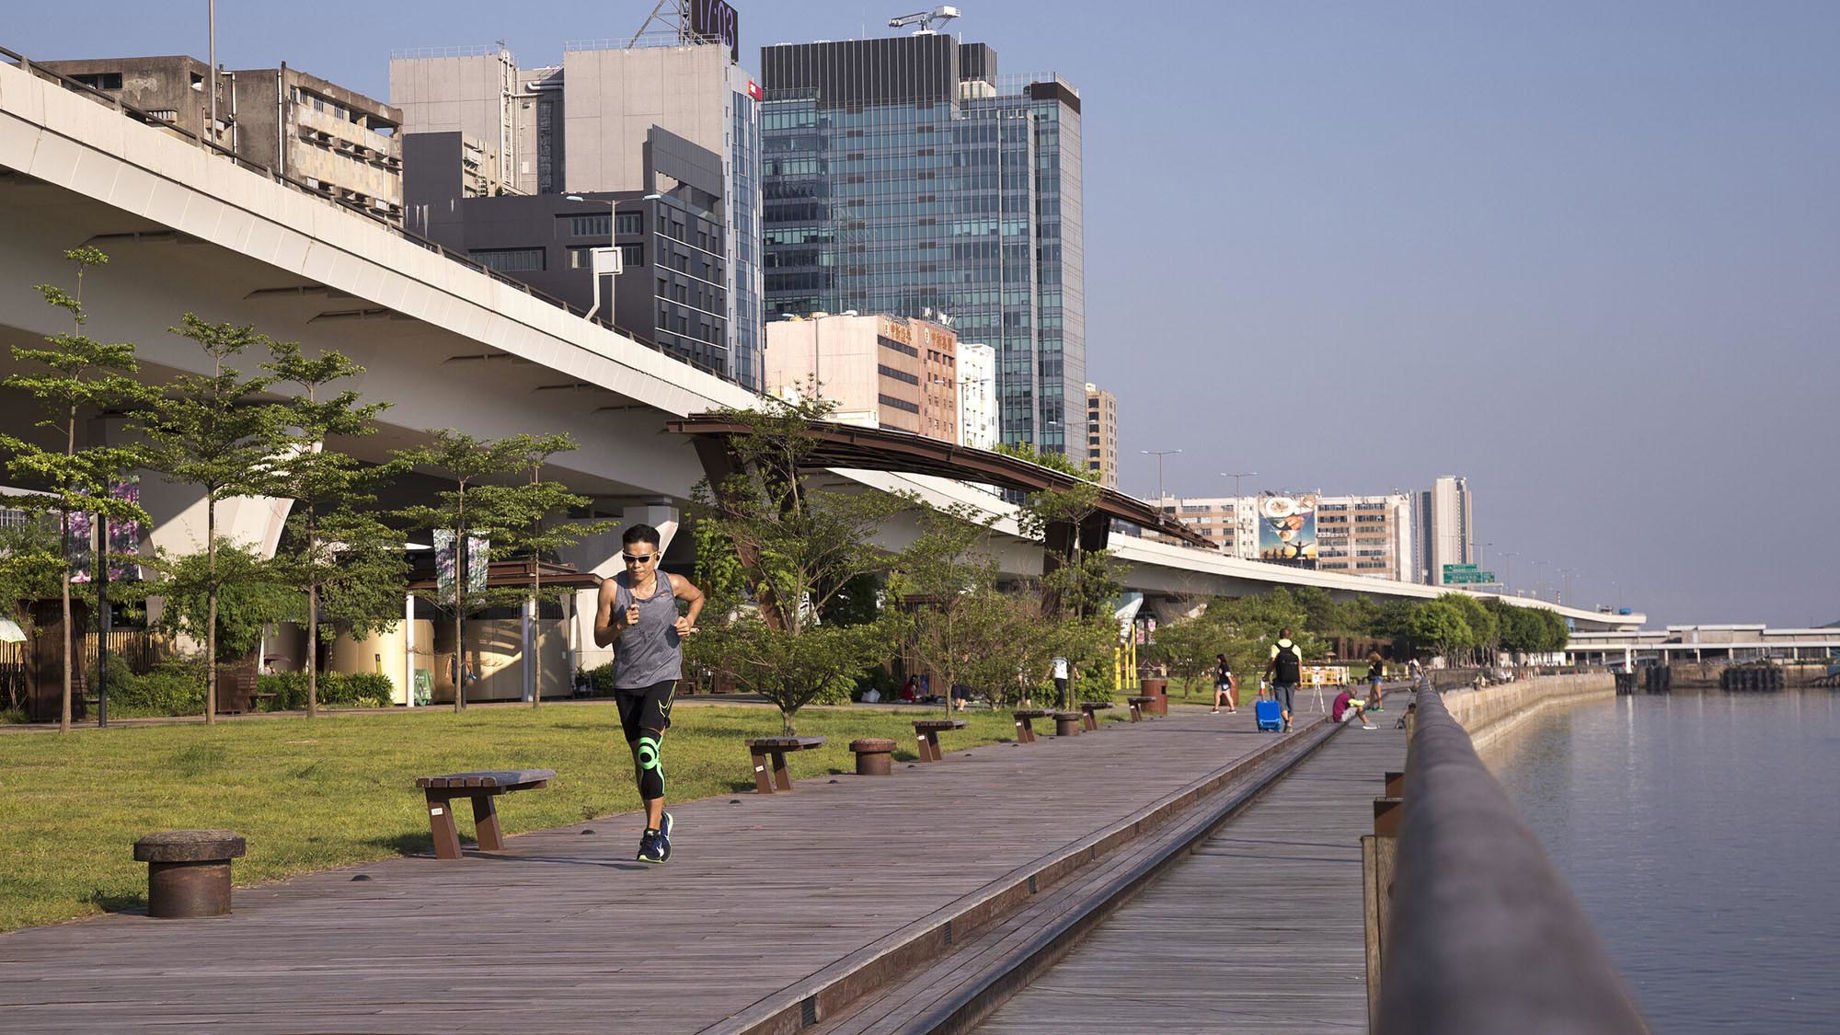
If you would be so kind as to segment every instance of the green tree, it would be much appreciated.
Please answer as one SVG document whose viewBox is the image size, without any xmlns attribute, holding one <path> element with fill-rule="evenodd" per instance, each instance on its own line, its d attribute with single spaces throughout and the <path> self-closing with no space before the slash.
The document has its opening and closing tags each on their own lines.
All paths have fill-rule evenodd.
<svg viewBox="0 0 1840 1035">
<path fill-rule="evenodd" d="M 810 702 L 845 698 L 857 677 L 884 657 L 900 630 L 900 616 L 887 608 L 875 622 L 845 625 L 822 620 L 833 599 L 862 576 L 882 576 L 900 566 L 900 554 L 880 548 L 874 540 L 886 522 L 917 505 L 911 496 L 832 489 L 812 459 L 817 442 L 811 424 L 829 415 L 831 405 L 821 401 L 789 402 L 768 398 L 756 409 L 727 412 L 750 430 L 729 440 L 728 472 L 698 487 L 699 585 L 709 600 L 689 648 L 700 665 L 727 672 L 774 703 L 781 711 L 783 728 L 791 735 L 798 710 Z"/>
<path fill-rule="evenodd" d="M 281 406 L 286 438 L 272 469 L 279 484 L 277 493 L 293 499 L 293 510 L 271 571 L 305 595 L 307 715 L 318 715 L 318 649 L 323 633 L 342 628 L 358 637 L 396 622 L 407 569 L 398 535 L 367 511 L 378 480 L 392 471 L 392 466 L 370 467 L 331 444 L 334 438 L 366 437 L 376 430 L 375 419 L 387 404 L 363 404 L 355 390 L 334 390 L 333 385 L 362 373 L 364 369 L 336 351 L 324 351 L 316 358 L 308 358 L 296 342 L 270 343 L 271 359 L 263 365 L 280 385 L 293 385 L 299 392 Z M 340 621 L 323 630 L 321 598 L 331 584 Z"/>
<path fill-rule="evenodd" d="M 230 663 L 247 656 L 259 643 L 266 625 L 301 618 L 305 599 L 254 549 L 222 536 L 211 550 L 176 557 L 160 556 L 151 565 L 164 575 L 156 589 L 165 602 L 158 621 L 159 628 L 205 642 L 214 654 L 206 654 L 212 663 Z"/>
<path fill-rule="evenodd" d="M 206 722 L 215 724 L 218 663 L 216 607 L 224 583 L 219 578 L 216 557 L 220 540 L 216 524 L 218 502 L 231 497 L 268 495 L 276 490 L 276 462 L 289 448 L 281 408 L 262 400 L 278 377 L 267 373 L 247 377 L 230 362 L 252 346 L 271 346 L 271 340 L 247 325 L 209 323 L 188 312 L 173 332 L 196 343 L 211 363 L 210 375 L 180 375 L 138 415 L 151 449 L 150 466 L 172 482 L 201 488 L 206 506 L 206 620 L 202 623 L 206 641 Z"/>
<path fill-rule="evenodd" d="M 1166 664 L 1171 674 L 1179 680 L 1185 697 L 1210 672 L 1215 662 L 1215 654 L 1224 653 L 1228 631 L 1223 626 L 1221 611 L 1210 601 L 1201 613 L 1157 627 L 1155 634 L 1155 642 L 1146 653 L 1148 660 Z"/>
<path fill-rule="evenodd" d="M 531 578 L 527 604 L 532 610 L 533 630 L 538 629 L 544 592 L 541 577 L 541 563 L 587 536 L 604 532 L 618 523 L 611 520 L 575 520 L 556 517 L 589 504 L 589 498 L 575 494 L 560 482 L 543 479 L 543 469 L 556 453 L 573 450 L 576 444 L 567 436 L 530 437 L 522 443 L 525 448 L 519 459 L 528 476 L 511 507 L 528 519 L 527 523 L 510 528 L 501 538 L 507 551 L 524 554 L 529 560 Z M 540 707 L 543 681 L 540 633 L 533 632 L 531 656 L 533 663 L 532 708 Z M 551 590 L 558 600 L 573 594 L 572 589 Z M 507 513 L 506 520 L 516 522 L 518 513 Z"/>
<path fill-rule="evenodd" d="M 37 399 L 44 417 L 35 424 L 62 439 L 51 447 L 12 435 L 0 435 L 0 448 L 8 451 L 8 471 L 40 490 L 8 499 L 11 507 L 56 514 L 62 556 L 70 555 L 70 515 L 83 511 L 115 520 L 150 521 L 140 505 L 111 496 L 110 487 L 126 472 L 144 463 L 144 453 L 134 446 L 77 445 L 78 419 L 96 412 L 133 405 L 147 398 L 147 389 L 132 376 L 139 369 L 133 343 L 101 343 L 85 334 L 84 282 L 89 271 L 108 262 L 106 254 L 88 245 L 64 253 L 75 266 L 75 286 L 69 290 L 48 283 L 35 286 L 46 303 L 69 314 L 72 330 L 46 337 L 47 348 L 14 347 L 15 360 L 44 367 L 44 372 L 12 374 L 3 381 L 7 387 L 22 389 Z M 59 731 L 70 730 L 75 657 L 70 565 L 60 562 L 64 671 Z"/>
<path fill-rule="evenodd" d="M 1449 658 L 1473 641 L 1474 634 L 1467 624 L 1462 610 L 1448 599 L 1449 593 L 1435 599 L 1421 602 L 1413 609 L 1410 628 L 1413 642 L 1430 647 L 1435 653 Z"/>
<path fill-rule="evenodd" d="M 469 537 L 487 537 L 490 557 L 508 557 L 532 546 L 539 536 L 531 531 L 546 514 L 588 502 L 554 481 L 528 481 L 531 469 L 557 454 L 577 448 L 568 435 L 516 435 L 496 440 L 486 440 L 441 428 L 428 446 L 398 452 L 400 463 L 430 473 L 453 486 L 438 493 L 435 503 L 407 507 L 397 517 L 414 528 L 452 532 L 455 555 L 453 583 L 450 596 L 432 598 L 438 606 L 452 609 L 455 650 L 455 712 L 465 709 L 465 620 L 470 608 L 523 599 L 523 589 L 469 594 L 464 562 Z"/>
<path fill-rule="evenodd" d="M 924 508 L 916 512 L 921 528 L 920 535 L 899 557 L 887 580 L 888 593 L 901 602 L 911 622 L 906 639 L 910 653 L 941 679 L 948 716 L 952 707 L 951 688 L 968 681 L 973 655 L 991 648 L 995 626 L 989 598 L 996 590 L 998 567 L 987 551 L 992 517 L 961 505 L 946 509 Z M 994 706 L 998 695 L 990 694 Z"/>
<path fill-rule="evenodd" d="M 1445 593 L 1439 599 L 1446 599 L 1460 611 L 1470 632 L 1469 640 L 1465 645 L 1472 653 L 1472 662 L 1479 664 L 1491 664 L 1499 639 L 1499 626 L 1494 613 L 1476 597 L 1462 593 Z"/>
</svg>

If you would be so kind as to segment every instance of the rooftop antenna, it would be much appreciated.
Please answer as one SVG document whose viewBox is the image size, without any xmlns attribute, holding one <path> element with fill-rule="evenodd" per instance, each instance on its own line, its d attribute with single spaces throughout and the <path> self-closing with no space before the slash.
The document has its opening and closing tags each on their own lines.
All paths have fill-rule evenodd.
<svg viewBox="0 0 1840 1035">
<path fill-rule="evenodd" d="M 629 49 L 637 46 L 641 38 L 656 25 L 675 34 L 679 46 L 703 41 L 691 29 L 691 0 L 659 0 L 648 17 L 628 43 Z"/>
<path fill-rule="evenodd" d="M 910 26 L 919 26 L 914 30 L 913 35 L 925 35 L 936 34 L 942 25 L 960 16 L 959 10 L 956 6 L 942 5 L 928 11 L 922 11 L 897 17 L 890 20 L 888 24 L 890 28 L 904 28 Z"/>
</svg>

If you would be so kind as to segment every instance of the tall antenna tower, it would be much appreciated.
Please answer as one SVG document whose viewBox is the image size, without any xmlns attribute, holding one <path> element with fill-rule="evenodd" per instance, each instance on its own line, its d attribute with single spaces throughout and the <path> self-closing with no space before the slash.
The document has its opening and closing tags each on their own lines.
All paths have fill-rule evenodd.
<svg viewBox="0 0 1840 1035">
<path fill-rule="evenodd" d="M 630 40 L 628 48 L 636 46 L 648 35 L 673 37 L 677 46 L 704 43 L 734 43 L 735 12 L 728 4 L 709 0 L 660 0 Z M 698 32 L 697 19 L 693 13 L 693 3 L 700 3 L 705 10 L 705 25 Z"/>
</svg>

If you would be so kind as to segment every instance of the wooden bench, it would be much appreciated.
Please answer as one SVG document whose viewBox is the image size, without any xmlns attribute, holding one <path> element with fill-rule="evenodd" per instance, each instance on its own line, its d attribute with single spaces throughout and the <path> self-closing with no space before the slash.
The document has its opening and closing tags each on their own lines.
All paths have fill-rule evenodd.
<svg viewBox="0 0 1840 1035">
<path fill-rule="evenodd" d="M 913 720 L 918 742 L 918 748 L 921 762 L 936 762 L 943 759 L 938 740 L 938 733 L 944 730 L 955 730 L 965 728 L 967 724 L 966 720 L 952 719 Z"/>
<path fill-rule="evenodd" d="M 1130 707 L 1130 722 L 1140 722 L 1146 714 L 1153 714 L 1151 709 L 1156 699 L 1152 696 L 1132 696 L 1127 699 Z"/>
<path fill-rule="evenodd" d="M 785 757 L 788 752 L 815 749 L 827 743 L 825 737 L 781 737 L 750 738 L 747 743 L 752 763 L 757 793 L 770 794 L 776 790 L 790 792 L 792 788 Z M 770 757 L 771 761 L 770 774 L 768 767 Z"/>
<path fill-rule="evenodd" d="M 457 798 L 470 798 L 475 821 L 477 845 L 481 850 L 496 851 L 504 848 L 494 800 L 496 796 L 522 790 L 543 788 L 555 775 L 554 771 L 545 769 L 483 771 L 416 778 L 417 786 L 423 789 L 430 818 L 436 857 L 443 860 L 458 860 L 462 855 L 450 803 Z"/>
<path fill-rule="evenodd" d="M 1013 715 L 1016 721 L 1017 737 L 1017 743 L 1034 743 L 1037 739 L 1032 727 L 1032 720 L 1050 718 L 1055 714 L 1051 710 L 1035 709 L 1013 711 Z"/>
<path fill-rule="evenodd" d="M 251 695 L 251 711 L 266 711 L 266 705 L 278 696 L 273 692 L 256 692 Z"/>
<path fill-rule="evenodd" d="M 1100 710 L 1111 709 L 1115 705 L 1109 701 L 1096 701 L 1094 702 L 1081 702 L 1080 707 L 1082 712 L 1084 729 L 1093 732 L 1097 732 L 1099 728 L 1096 712 Z"/>
</svg>

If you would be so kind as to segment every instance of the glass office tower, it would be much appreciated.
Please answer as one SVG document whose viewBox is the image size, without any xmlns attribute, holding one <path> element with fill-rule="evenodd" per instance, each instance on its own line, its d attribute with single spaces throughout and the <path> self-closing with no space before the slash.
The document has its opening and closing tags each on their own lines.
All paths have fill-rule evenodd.
<svg viewBox="0 0 1840 1035">
<path fill-rule="evenodd" d="M 1084 454 L 1085 349 L 1079 95 L 1058 76 L 998 78 L 994 50 L 933 33 L 907 37 L 766 47 L 762 53 L 763 234 L 768 314 L 854 311 L 951 320 L 960 340 L 990 344 L 997 352 L 1001 438 L 1049 452 Z"/>
</svg>

